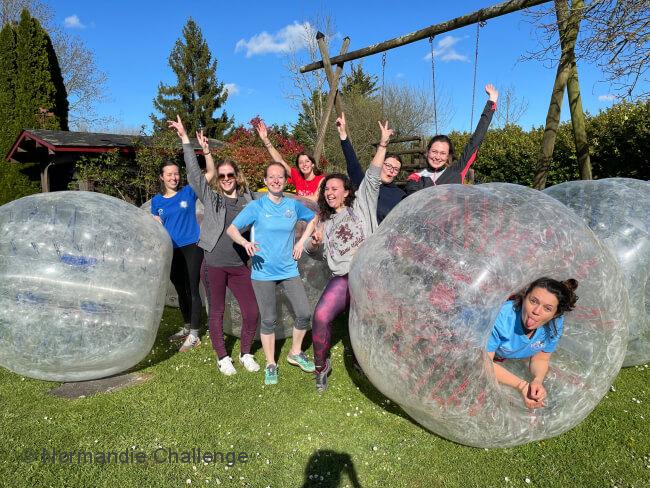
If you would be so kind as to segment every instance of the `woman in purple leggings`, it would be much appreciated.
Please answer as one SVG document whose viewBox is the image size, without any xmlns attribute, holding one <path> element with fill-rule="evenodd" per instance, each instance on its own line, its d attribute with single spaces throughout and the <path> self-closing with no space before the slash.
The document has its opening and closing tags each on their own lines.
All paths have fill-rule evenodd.
<svg viewBox="0 0 650 488">
<path fill-rule="evenodd" d="M 332 321 L 349 307 L 348 274 L 352 258 L 358 248 L 377 228 L 377 205 L 379 190 L 381 183 L 380 175 L 386 152 L 386 147 L 390 137 L 393 133 L 386 122 L 383 126 L 380 122 L 381 139 L 374 157 L 355 195 L 354 187 L 347 175 L 336 173 L 325 176 L 318 199 L 318 215 L 309 225 L 301 239 L 305 249 L 309 254 L 318 251 L 322 243 L 328 265 L 333 275 L 322 294 L 317 304 L 313 315 L 312 332 L 316 370 L 316 388 L 320 393 L 327 388 L 327 377 L 331 370 L 331 365 L 328 356 L 330 348 Z M 336 122 L 341 140 L 347 139 L 344 113 Z M 317 227 L 310 239 L 313 227 Z"/>
<path fill-rule="evenodd" d="M 188 181 L 205 207 L 205 212 L 198 244 L 204 251 L 204 264 L 202 278 L 206 289 L 209 306 L 209 315 L 208 320 L 211 340 L 218 357 L 218 369 L 225 375 L 232 375 L 236 373 L 231 358 L 226 351 L 223 330 L 223 319 L 225 304 L 226 288 L 229 288 L 237 300 L 241 309 L 243 322 L 242 326 L 239 362 L 250 372 L 256 372 L 260 368 L 254 357 L 250 352 L 257 325 L 259 313 L 251 282 L 247 251 L 243 247 L 233 242 L 226 232 L 232 221 L 252 199 L 252 195 L 247 185 L 246 180 L 235 162 L 227 160 L 217 161 L 215 178 L 209 185 L 202 175 L 194 151 L 181 120 L 178 116 L 176 121 L 168 121 L 169 127 L 175 130 L 182 141 L 185 162 L 187 169 Z M 197 133 L 197 138 L 202 146 L 208 164 L 212 164 L 207 140 L 201 133 Z"/>
</svg>

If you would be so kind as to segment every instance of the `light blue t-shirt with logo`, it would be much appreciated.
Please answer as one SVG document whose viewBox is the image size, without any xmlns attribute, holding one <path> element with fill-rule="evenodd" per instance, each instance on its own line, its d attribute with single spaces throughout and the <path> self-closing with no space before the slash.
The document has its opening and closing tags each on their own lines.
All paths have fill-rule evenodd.
<svg viewBox="0 0 650 488">
<path fill-rule="evenodd" d="M 251 278 L 255 280 L 264 281 L 282 280 L 299 276 L 298 266 L 292 255 L 295 236 L 295 224 L 300 220 L 308 222 L 312 220 L 315 213 L 298 201 L 284 196 L 279 203 L 273 203 L 266 194 L 261 198 L 250 202 L 235 218 L 232 223 L 241 231 L 252 225 L 251 238 L 257 246 L 256 254 L 252 259 L 252 269 Z"/>
<path fill-rule="evenodd" d="M 559 316 L 536 330 L 530 340 L 525 334 L 521 317 L 521 310 L 514 310 L 514 301 L 507 301 L 502 307 L 496 320 L 486 348 L 487 352 L 495 352 L 495 356 L 507 359 L 520 359 L 530 357 L 541 351 L 551 353 L 555 351 L 563 330 L 563 315 Z"/>
<path fill-rule="evenodd" d="M 173 196 L 168 198 L 164 197 L 160 194 L 155 195 L 152 199 L 151 206 L 151 213 L 160 217 L 172 240 L 173 246 L 175 248 L 197 243 L 199 239 L 200 229 L 196 217 L 196 203 L 197 197 L 195 193 L 189 185 L 186 185 Z"/>
</svg>

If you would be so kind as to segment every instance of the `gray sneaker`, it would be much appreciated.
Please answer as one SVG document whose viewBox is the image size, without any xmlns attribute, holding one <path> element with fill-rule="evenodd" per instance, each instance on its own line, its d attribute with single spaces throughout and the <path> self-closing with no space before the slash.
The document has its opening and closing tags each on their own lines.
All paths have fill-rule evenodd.
<svg viewBox="0 0 650 488">
<path fill-rule="evenodd" d="M 183 340 L 185 340 L 187 336 L 188 336 L 190 331 L 188 327 L 184 327 L 174 334 L 168 337 L 169 341 L 172 342 Z"/>
<path fill-rule="evenodd" d="M 179 352 L 186 352 L 190 350 L 191 349 L 198 347 L 201 343 L 200 339 L 196 336 L 189 334 L 185 340 L 182 346 L 180 347 Z"/>
<path fill-rule="evenodd" d="M 320 372 L 316 371 L 315 376 L 316 388 L 319 393 L 323 393 L 327 389 L 328 385 L 328 376 L 332 370 L 330 360 L 327 358 L 324 369 Z"/>
</svg>

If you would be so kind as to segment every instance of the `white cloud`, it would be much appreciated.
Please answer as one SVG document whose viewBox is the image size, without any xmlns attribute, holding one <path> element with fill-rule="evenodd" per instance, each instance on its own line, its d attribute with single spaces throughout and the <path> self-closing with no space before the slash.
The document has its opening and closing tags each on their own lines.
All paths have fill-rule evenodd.
<svg viewBox="0 0 650 488">
<path fill-rule="evenodd" d="M 224 89 L 225 89 L 229 96 L 236 95 L 240 93 L 240 90 L 238 86 L 234 83 L 225 83 L 224 85 Z"/>
<path fill-rule="evenodd" d="M 70 16 L 69 16 L 64 19 L 64 26 L 67 28 L 74 28 L 83 29 L 87 26 L 80 21 L 79 17 L 75 14 L 74 14 Z"/>
<path fill-rule="evenodd" d="M 435 48 L 434 46 L 433 56 L 442 61 L 461 61 L 465 62 L 468 61 L 467 56 L 461 54 L 456 51 L 454 47 L 461 39 L 461 38 L 449 35 L 439 39 Z M 425 61 L 431 61 L 431 53 L 429 52 L 424 58 Z"/>
<path fill-rule="evenodd" d="M 237 52 L 245 50 L 247 58 L 260 54 L 275 53 L 284 53 L 298 50 L 305 47 L 309 38 L 315 36 L 316 31 L 309 22 L 299 23 L 294 20 L 294 23 L 286 26 L 274 34 L 270 34 L 265 31 L 255 35 L 247 41 L 243 39 L 238 41 L 235 48 L 235 52 Z"/>
<path fill-rule="evenodd" d="M 598 100 L 602 102 L 606 102 L 615 100 L 616 97 L 614 95 L 610 94 L 604 94 L 606 95 L 602 95 L 598 96 Z"/>
</svg>

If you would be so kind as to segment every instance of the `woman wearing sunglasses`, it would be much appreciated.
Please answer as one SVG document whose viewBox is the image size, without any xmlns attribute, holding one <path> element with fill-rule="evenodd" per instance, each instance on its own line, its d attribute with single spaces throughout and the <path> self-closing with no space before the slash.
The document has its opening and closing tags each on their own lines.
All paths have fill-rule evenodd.
<svg viewBox="0 0 650 488">
<path fill-rule="evenodd" d="M 169 127 L 175 130 L 183 143 L 183 150 L 189 183 L 205 207 L 205 211 L 198 244 L 204 251 L 204 263 L 202 276 L 209 304 L 209 314 L 208 321 L 211 339 L 218 358 L 218 369 L 225 375 L 232 375 L 236 373 L 231 358 L 226 350 L 223 332 L 223 319 L 225 304 L 226 288 L 230 289 L 240 306 L 243 321 L 242 325 L 239 362 L 250 372 L 257 372 L 260 367 L 250 352 L 257 325 L 259 313 L 251 280 L 251 271 L 247 264 L 249 260 L 246 250 L 241 246 L 233 242 L 226 232 L 232 221 L 252 199 L 252 194 L 249 189 L 245 178 L 234 161 L 222 160 L 215 164 L 210 153 L 207 139 L 201 132 L 197 133 L 197 138 L 202 148 L 208 166 L 215 165 L 215 178 L 208 184 L 202 174 L 194 151 L 181 120 L 178 116 L 177 120 L 168 122 Z"/>
</svg>

